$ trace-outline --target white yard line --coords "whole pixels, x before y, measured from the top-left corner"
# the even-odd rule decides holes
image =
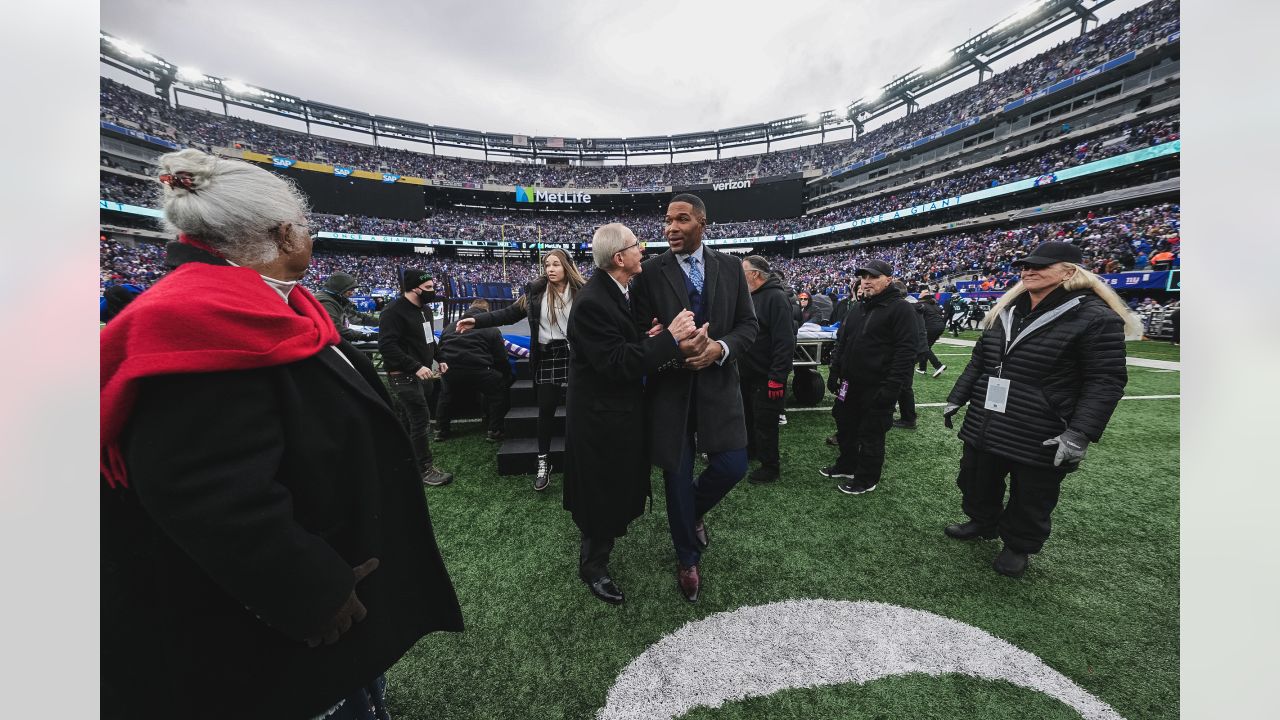
[[[1181,371],[1180,362],[1148,359],[1135,357],[1127,357],[1127,364],[1132,366],[1175,371]],[[973,347],[977,341],[956,338],[940,337],[936,343],[943,343],[954,346]]]

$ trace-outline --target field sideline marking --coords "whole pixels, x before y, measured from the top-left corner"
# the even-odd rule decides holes
[[[697,707],[719,708],[727,702],[772,695],[786,689],[867,683],[890,676],[959,674],[990,680],[1001,680],[1055,698],[1089,720],[1124,720],[1114,709],[1032,654],[975,626],[929,612],[880,602],[803,599],[743,607],[690,622],[652,644],[623,669],[606,695],[606,704],[597,714],[597,720],[675,720]]]
[[[1180,399],[1180,394],[1173,394],[1170,395],[1125,396],[1120,399],[1124,400],[1151,400]],[[785,413],[825,410],[830,410],[832,406],[817,406],[813,407],[785,408]],[[941,408],[946,406],[945,402],[939,403],[916,403],[915,408]]]
[[[1180,361],[1170,361],[1158,360],[1135,357],[1126,357],[1126,364],[1133,366],[1151,368],[1180,371]],[[967,347],[971,348],[976,345],[976,341],[972,340],[953,338],[941,337],[935,342],[955,346]]]

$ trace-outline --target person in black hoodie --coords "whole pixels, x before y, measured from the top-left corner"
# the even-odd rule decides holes
[[[892,268],[883,260],[869,260],[857,269],[862,300],[850,310],[837,335],[836,346],[832,354],[828,388],[837,396],[832,411],[836,424],[840,455],[834,464],[819,471],[823,476],[844,479],[837,487],[843,493],[857,495],[873,490],[880,480],[884,461],[885,437],[892,424],[893,410],[902,388],[910,378],[917,351],[916,317],[903,293],[892,286]]]
[[[917,372],[923,374],[928,364],[932,364],[935,369],[931,377],[937,378],[945,371],[947,366],[940,361],[936,354],[932,351],[932,347],[945,331],[947,324],[947,320],[942,309],[937,304],[936,299],[932,292],[922,292],[915,309],[923,318],[927,336],[928,347],[924,356],[919,362]]]
[[[511,368],[500,330],[489,328],[464,334],[458,333],[455,327],[447,326],[442,330],[437,358],[449,368],[448,374],[442,377],[442,391],[439,399],[436,441],[444,441],[450,437],[453,403],[457,397],[469,392],[480,391],[484,398],[487,421],[486,440],[497,442],[503,439],[502,426],[506,411],[507,387]],[[489,302],[483,299],[476,299],[462,317],[469,318],[489,310]]]
[[[342,271],[336,271],[329,276],[317,296],[318,300],[330,316],[343,339],[352,342],[370,339],[370,335],[351,327],[352,325],[373,326],[378,325],[378,319],[372,315],[361,313],[349,299],[354,293],[359,281],[352,275]]]
[[[779,415],[784,408],[787,379],[791,370],[796,338],[792,323],[790,303],[780,282],[772,275],[767,260],[760,256],[749,256],[742,263],[759,327],[755,341],[739,361],[740,380],[749,439],[748,454],[760,458],[760,466],[748,476],[749,481],[757,484],[777,481],[780,474],[780,459],[778,443]]]
[[[434,315],[428,304],[436,299],[433,275],[425,270],[405,269],[402,278],[402,296],[386,306],[380,316],[378,345],[393,393],[404,410],[411,442],[417,455],[424,484],[431,486],[445,485],[452,481],[453,475],[434,468],[430,442],[430,383],[448,370],[447,363],[439,362],[437,371],[432,369],[437,348],[434,332]]]
[[[948,397],[943,419],[948,428],[962,405],[969,404],[959,436],[964,445],[957,482],[968,521],[945,527],[945,534],[959,540],[1003,538],[1004,546],[992,564],[998,573],[1016,578],[1025,572],[1029,555],[1039,552],[1051,531],[1051,514],[1058,501],[1062,480],[1083,461],[1089,442],[1098,442],[1127,384],[1125,338],[1141,336],[1141,324],[1107,284],[1080,266],[1082,250],[1068,242],[1042,243],[1030,256],[1020,259],[1021,280],[999,300],[983,320],[984,331],[974,349],[972,358]],[[1004,506],[1005,476],[1011,477],[1008,504]]]

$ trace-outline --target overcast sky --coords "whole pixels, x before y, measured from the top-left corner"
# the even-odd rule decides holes
[[[855,99],[1018,10],[1027,0],[847,0],[815,2],[693,1],[524,0],[516,3],[467,0],[377,0],[363,3],[333,0],[102,0],[100,28],[180,66],[192,66],[205,73],[381,115],[491,132],[577,137],[619,137],[712,130],[834,108]],[[1103,21],[1143,3],[1139,0],[1118,0],[1097,12]],[[1077,26],[1037,45],[1037,52],[1079,31]],[[119,79],[119,73],[99,65],[105,75]]]

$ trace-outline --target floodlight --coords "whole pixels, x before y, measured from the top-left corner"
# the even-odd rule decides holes
[[[883,89],[879,87],[871,88],[866,91],[863,96],[863,102],[870,103],[879,99],[883,94]]]
[[[178,70],[177,75],[180,79],[191,82],[204,82],[206,79],[203,73],[197,69],[190,67],[180,67]]]
[[[819,123],[821,119],[822,113],[818,111],[814,111],[807,114],[805,118],[805,123],[811,125],[815,125]]]
[[[950,63],[953,54],[949,51],[940,51],[933,54],[930,58],[921,68],[927,71],[938,69]]]
[[[251,95],[258,94],[259,91],[237,80],[231,79],[223,81],[222,85],[227,90],[236,95]]]

